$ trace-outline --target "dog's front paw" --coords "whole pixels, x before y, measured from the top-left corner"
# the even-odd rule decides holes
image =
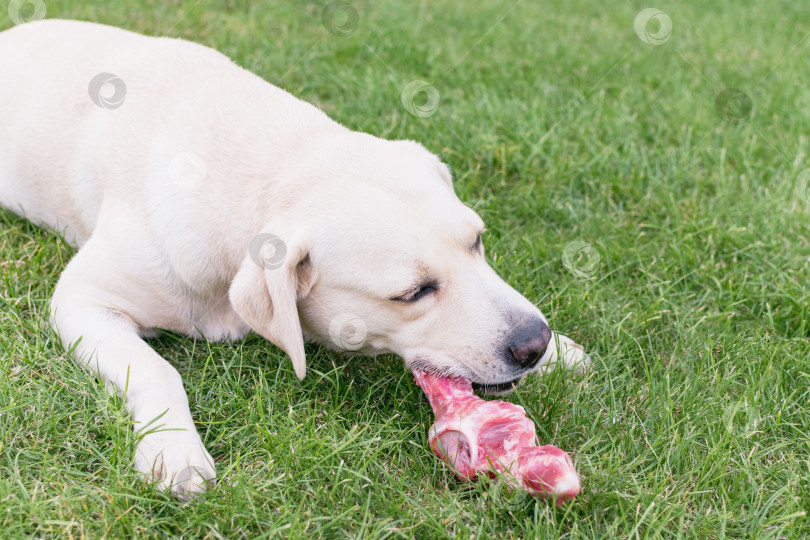
[[[217,477],[213,459],[204,447],[198,434],[194,431],[171,431],[167,430],[148,434],[138,444],[135,454],[135,466],[147,482],[157,482],[158,489],[169,489],[180,498],[189,499],[213,486]]]
[[[582,373],[591,368],[592,364],[591,357],[585,353],[583,346],[576,343],[570,338],[560,338],[558,346],[558,354],[564,366],[568,369],[578,373]]]
[[[537,366],[536,371],[542,374],[548,373],[551,370],[560,367],[574,371],[576,373],[582,373],[591,368],[592,364],[591,357],[585,353],[584,348],[566,336],[560,334],[556,334],[549,345],[550,353]]]

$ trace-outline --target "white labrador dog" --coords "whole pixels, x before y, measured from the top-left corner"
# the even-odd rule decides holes
[[[242,69],[214,50],[178,39],[148,37],[92,23],[52,20],[21,25],[0,34],[0,205],[60,233],[80,250],[63,272],[53,295],[51,321],[66,348],[75,344],[77,361],[121,391],[136,423],[149,428],[136,449],[135,466],[148,478],[185,495],[205,489],[215,478],[214,464],[195,428],[179,373],[143,341],[158,328],[211,340],[239,339],[252,329],[287,352],[299,378],[306,374],[304,339],[340,350],[399,354],[407,366],[467,378],[489,390],[506,390],[526,373],[561,360],[570,366],[586,361],[580,347],[564,336],[552,334],[538,309],[498,277],[485,261],[481,238],[483,221],[454,195],[449,168],[417,142],[384,140],[346,129],[315,108]]]

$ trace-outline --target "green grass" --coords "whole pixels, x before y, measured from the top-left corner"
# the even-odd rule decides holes
[[[199,342],[166,334],[152,344],[181,371],[202,437],[217,462],[220,485],[205,496],[186,504],[139,482],[131,467],[134,435],[122,403],[73,364],[47,325],[48,298],[72,251],[57,237],[0,212],[3,278],[0,296],[0,536],[85,537],[161,536],[210,537],[586,537],[799,538],[810,534],[810,371],[809,208],[793,189],[796,177],[810,166],[808,155],[810,9],[801,2],[661,1],[655,6],[672,17],[673,35],[660,47],[643,43],[633,30],[634,17],[647,3],[586,0],[538,2],[356,1],[359,25],[350,36],[333,35],[321,25],[324,2],[149,0],[124,2],[47,0],[48,17],[90,19],[151,34],[179,36],[216,47],[246,67],[320,107],[343,124],[387,138],[414,138],[441,155],[455,171],[457,193],[487,221],[486,253],[500,274],[544,310],[556,328],[579,340],[594,354],[595,368],[583,376],[558,373],[532,380],[509,398],[525,406],[543,439],[571,452],[582,475],[584,493],[563,509],[504,490],[498,482],[461,483],[429,452],[426,432],[433,419],[425,398],[395,357],[344,360],[319,348],[309,347],[310,371],[299,384],[286,357],[259,337],[230,345]],[[404,86],[415,78],[433,83],[442,98],[434,115],[422,119],[406,113],[399,98]],[[752,115],[740,123],[724,122],[715,112],[715,96],[726,87],[741,89],[753,103]],[[591,275],[577,278],[561,262],[564,247],[577,239],[591,245],[600,258]],[[10,27],[3,3],[1,28]]]

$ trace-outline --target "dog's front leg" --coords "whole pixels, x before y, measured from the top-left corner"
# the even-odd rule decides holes
[[[76,344],[75,357],[86,368],[114,386],[124,398],[134,421],[136,432],[141,438],[136,447],[135,465],[148,481],[157,481],[160,488],[170,488],[181,497],[188,497],[207,488],[215,479],[214,461],[205,449],[191,417],[187,399],[179,373],[140,338],[138,326],[124,313],[114,294],[104,289],[104,279],[92,278],[99,275],[99,261],[84,250],[93,247],[88,245],[71,261],[62,275],[53,295],[51,321],[66,348]]]

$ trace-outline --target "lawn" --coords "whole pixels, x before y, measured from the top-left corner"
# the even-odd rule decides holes
[[[353,3],[209,0],[46,0],[47,17],[93,20],[153,35],[176,36],[210,45],[350,127],[386,138],[413,138],[442,156],[454,171],[457,194],[487,221],[486,255],[500,274],[548,315],[552,326],[584,344],[594,357],[593,369],[582,375],[558,372],[531,379],[508,398],[526,408],[542,440],[570,451],[582,476],[583,494],[562,508],[506,490],[498,480],[462,484],[428,450],[429,404],[396,357],[346,358],[309,346],[309,375],[299,383],[285,355],[256,335],[236,344],[205,343],[166,333],[151,342],[183,375],[198,428],[217,465],[218,489],[186,503],[141,483],[131,468],[134,438],[124,404],[72,362],[47,324],[48,302],[59,274],[74,252],[63,240],[5,212],[0,212],[0,349],[0,537],[119,537],[130,536],[245,537],[587,538],[591,537],[794,538],[810,536],[810,295],[806,286],[810,277],[810,85],[810,7],[801,2],[661,1],[652,6],[635,1],[357,1]],[[0,30],[13,26],[2,3]]]

